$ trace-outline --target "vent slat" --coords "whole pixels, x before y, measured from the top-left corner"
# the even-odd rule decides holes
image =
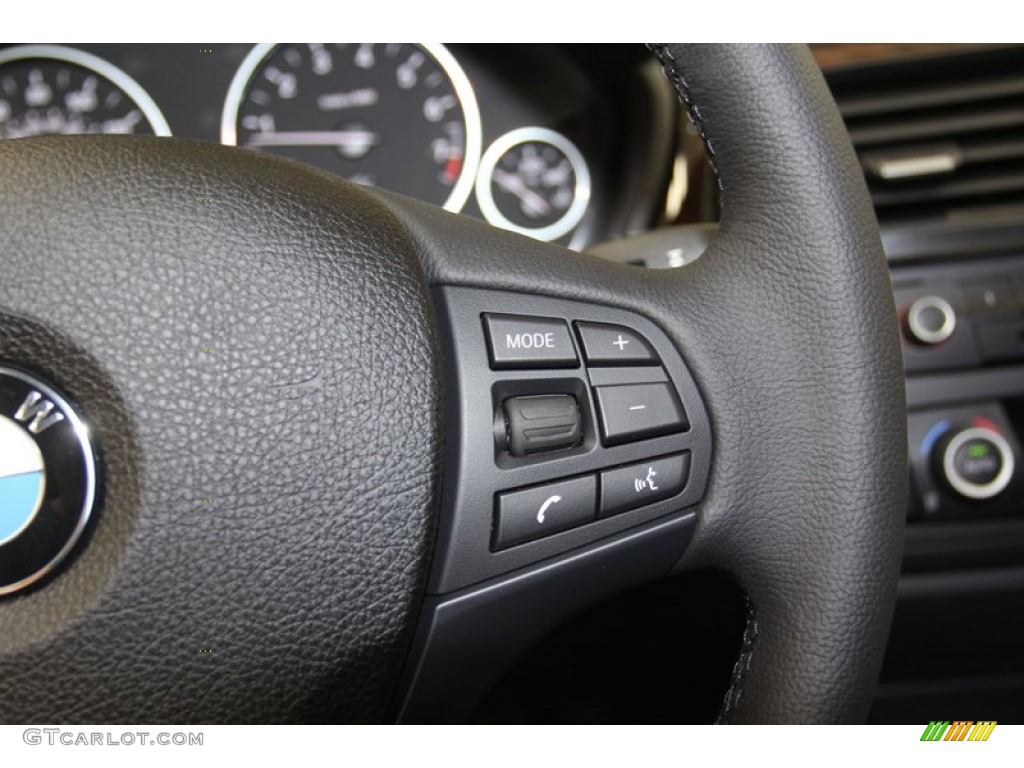
[[[972,164],[1019,158],[1024,157],[1024,136],[1017,138],[1012,138],[981,143],[970,144],[962,148],[964,164]]]
[[[975,82],[958,85],[943,84],[935,86],[900,90],[895,92],[873,94],[845,99],[840,105],[840,111],[844,119],[859,118],[927,108],[966,104],[972,102],[1024,95],[1024,75],[986,82]]]
[[[1024,128],[1024,105],[1015,104],[1007,107],[990,107],[984,110],[966,108],[961,111],[945,110],[938,113],[919,116],[895,116],[884,121],[874,121],[864,125],[848,124],[848,129],[853,143],[858,146],[925,139],[931,139],[1010,128]]]
[[[1024,136],[987,139],[983,140],[921,144],[909,144],[872,148],[860,153],[861,162],[866,171],[877,179],[889,180],[922,177],[931,175],[952,173],[981,164],[1024,159]]]
[[[1024,190],[1024,169],[1015,172],[998,175],[988,173],[975,177],[948,177],[925,184],[918,182],[906,187],[892,186],[881,189],[873,186],[872,197],[877,207],[912,204],[986,195],[993,195],[1016,190]]]

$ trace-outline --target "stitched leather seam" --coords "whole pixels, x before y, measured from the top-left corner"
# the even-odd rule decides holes
[[[707,132],[700,108],[693,97],[690,87],[680,69],[674,55],[665,44],[647,44],[647,46],[658,59],[666,76],[673,85],[681,101],[687,109],[688,114],[702,140],[719,188],[724,198],[724,189],[721,176],[718,171],[716,153]],[[734,666],[729,688],[724,697],[717,723],[727,723],[742,697],[744,681],[752,666],[753,647],[758,631],[758,625],[751,601],[747,597],[746,604],[746,621],[740,655]]]
[[[687,109],[690,118],[696,128],[703,143],[720,191],[724,194],[724,189],[721,176],[718,171],[714,147],[707,133],[700,108],[693,97],[690,87],[681,71],[673,54],[665,44],[651,44],[646,45],[658,59],[666,76],[673,85],[681,101]]]
[[[742,695],[742,686],[752,666],[753,647],[758,633],[758,624],[751,601],[746,597],[746,622],[740,654],[734,666],[730,686],[725,694],[717,723],[726,725],[738,705]]]

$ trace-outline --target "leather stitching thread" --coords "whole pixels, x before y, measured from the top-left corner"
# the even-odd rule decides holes
[[[693,97],[691,89],[676,60],[674,55],[665,44],[647,44],[647,46],[658,59],[666,76],[673,85],[702,141],[719,188],[724,198],[724,189],[717,165],[717,157],[712,143],[708,135],[700,107]],[[740,655],[734,666],[729,688],[725,695],[718,720],[719,724],[727,722],[741,699],[745,679],[752,666],[753,647],[758,631],[758,626],[751,601],[746,598],[746,621]]]
[[[658,59],[666,76],[673,85],[702,141],[721,193],[724,199],[724,189],[717,165],[717,159],[713,144],[708,135],[700,107],[693,97],[691,89],[685,77],[681,71],[674,55],[665,44],[647,44],[647,46]],[[740,654],[734,666],[729,688],[724,697],[717,723],[727,723],[741,700],[744,681],[752,666],[753,648],[758,632],[758,625],[751,601],[746,597],[746,622]]]
[[[648,43],[647,46],[659,61],[666,76],[673,85],[702,141],[717,182],[720,192],[725,193],[721,177],[718,171],[714,147],[707,133],[700,108],[693,97],[689,84],[680,69],[674,55],[665,44],[654,44]]]
[[[734,666],[730,686],[725,695],[717,723],[726,724],[741,700],[742,693],[742,685],[752,666],[753,647],[758,633],[758,623],[754,612],[753,605],[749,598],[745,598],[746,606],[746,622],[740,654]]]

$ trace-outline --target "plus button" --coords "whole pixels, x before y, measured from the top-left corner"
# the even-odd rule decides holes
[[[624,338],[620,333],[617,339],[611,343],[617,346],[620,351],[624,350],[625,345],[629,343],[629,340]]]

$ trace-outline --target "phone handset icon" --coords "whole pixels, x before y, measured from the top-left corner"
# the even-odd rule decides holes
[[[561,501],[562,497],[558,495],[553,495],[543,502],[537,514],[536,518],[538,523],[543,524],[545,521],[545,513],[551,506]]]

